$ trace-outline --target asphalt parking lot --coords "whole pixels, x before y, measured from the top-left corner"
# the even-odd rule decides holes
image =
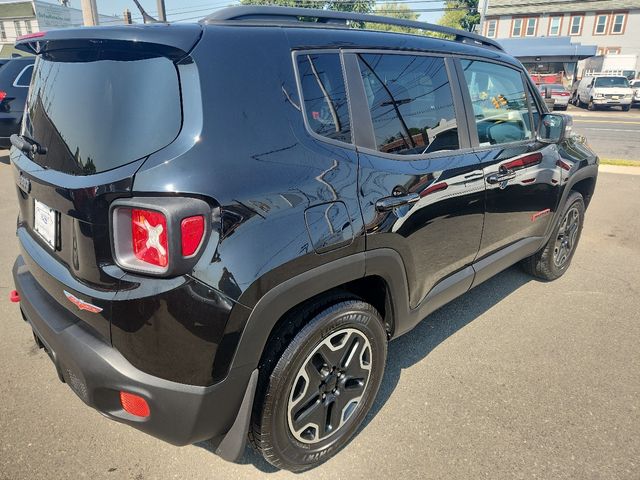
[[[390,345],[388,366],[379,398],[360,433],[345,450],[320,467],[297,478],[330,479],[350,478],[493,479],[541,478],[550,479],[640,479],[640,293],[640,175],[601,173],[593,202],[588,212],[581,243],[569,272],[555,283],[540,283],[513,267],[428,317],[416,329]],[[17,306],[6,299],[13,286],[10,270],[18,249],[14,233],[16,209],[15,192],[6,156],[0,151],[0,295],[0,479],[126,478],[141,479],[188,478],[198,479],[293,478],[288,472],[276,471],[249,449],[240,465],[225,463],[209,451],[206,444],[176,448],[109,420],[84,405],[67,386],[59,382],[48,356],[35,347],[28,325],[21,320]]]
[[[593,112],[570,105],[567,113],[573,116],[575,132],[585,136],[591,146],[601,158],[616,160],[640,160],[640,108],[635,107],[628,112],[623,112],[617,107],[609,109],[598,110]]]

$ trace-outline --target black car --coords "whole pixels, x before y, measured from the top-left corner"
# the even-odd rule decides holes
[[[19,133],[34,65],[35,57],[19,57],[7,61],[0,69],[0,148],[9,148],[11,145],[10,139],[11,135]]]
[[[58,374],[82,400],[106,416],[179,446],[209,439],[223,458],[238,460],[248,439],[273,465],[297,472],[315,466],[339,451],[357,431],[374,400],[384,373],[388,341],[412,330],[426,315],[518,261],[536,277],[550,281],[563,275],[571,262],[596,182],[598,159],[580,137],[570,135],[570,117],[549,113],[522,65],[491,39],[434,25],[349,13],[274,7],[234,7],[218,11],[197,24],[163,24],[60,30],[18,42],[18,48],[38,55],[23,129],[10,153],[20,210],[17,233],[21,250],[13,271],[17,291],[11,293],[40,346],[50,355]],[[351,29],[347,23],[387,23],[437,32],[441,37]]]

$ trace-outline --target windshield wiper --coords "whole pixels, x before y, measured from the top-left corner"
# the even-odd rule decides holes
[[[29,137],[24,135],[12,134],[10,138],[11,144],[20,150],[25,153],[45,155],[48,151],[47,147],[41,145],[37,142]]]

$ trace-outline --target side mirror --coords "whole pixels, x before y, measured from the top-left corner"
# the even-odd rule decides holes
[[[543,143],[558,143],[570,136],[573,124],[573,121],[571,116],[565,114],[547,113],[542,116],[537,135],[537,140]]]

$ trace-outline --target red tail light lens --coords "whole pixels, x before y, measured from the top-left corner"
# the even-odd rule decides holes
[[[123,409],[132,415],[140,417],[150,417],[150,409],[145,399],[137,395],[131,393],[120,391],[120,399]]]
[[[210,205],[199,199],[179,197],[145,197],[120,199],[114,201],[110,210],[113,257],[117,265],[128,272],[165,277],[173,277],[185,274],[192,270],[197,262],[203,245],[210,238],[212,211]]]
[[[154,211],[138,209],[133,209],[131,213],[132,241],[134,254],[139,260],[155,266],[163,268],[167,266],[169,261],[169,248],[167,238],[167,222],[165,217],[162,213]]]
[[[565,91],[556,90],[552,90],[552,95],[563,96],[569,96],[569,93]]]
[[[4,100],[7,96],[7,92],[4,91],[0,91],[0,102]]]
[[[181,232],[182,254],[185,257],[190,257],[197,251],[205,232],[205,221],[203,215],[199,215],[186,218],[181,221]]]

